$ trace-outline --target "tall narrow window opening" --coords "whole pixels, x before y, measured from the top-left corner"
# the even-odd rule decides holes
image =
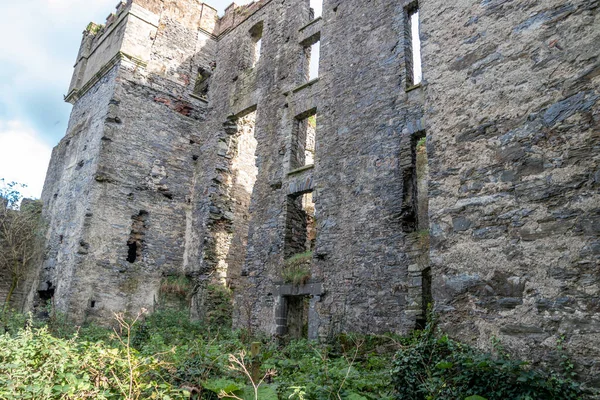
[[[301,286],[305,285],[312,276],[312,255],[315,247],[317,235],[315,215],[315,205],[312,191],[305,192],[288,196],[284,250],[285,263],[281,272],[284,283]],[[295,295],[283,297],[284,323],[284,331],[290,339],[308,338],[309,307],[310,297],[306,295]]]
[[[322,9],[323,1],[321,0],[310,0],[310,7],[313,20],[314,19],[316,19],[322,16]]]
[[[422,294],[421,292],[422,300],[421,304],[422,308],[421,313],[421,318],[417,318],[417,329],[424,329],[426,325],[428,309],[433,302],[432,287],[432,282],[431,267],[428,266],[423,269],[421,273],[422,287]]]
[[[301,45],[303,49],[303,58],[301,64],[301,84],[315,79],[319,77],[320,51],[320,33],[318,33],[301,42]]]
[[[130,236],[127,242],[128,249],[127,260],[130,263],[135,263],[142,254],[142,248],[145,238],[147,227],[148,211],[142,210],[136,215],[132,216],[132,226]]]
[[[417,2],[415,3],[405,9],[405,53],[406,73],[407,77],[406,82],[408,88],[421,84],[422,78],[421,50],[420,33],[419,10]]]
[[[412,305],[409,309],[416,317],[416,327],[421,330],[426,324],[427,307],[432,301],[431,289],[432,283],[429,253],[430,247],[430,237],[428,211],[428,188],[429,170],[426,144],[427,140],[425,132],[419,131],[407,137],[400,156],[402,161],[403,173],[402,228],[406,233],[407,243],[411,248],[410,264],[414,267],[409,269],[409,275],[412,283],[408,288],[408,296]]]
[[[252,40],[251,61],[251,67],[254,68],[258,63],[260,59],[262,50],[263,28],[263,22],[261,21],[252,28],[250,30],[250,35]]]
[[[315,79],[319,77],[320,52],[320,40],[310,46],[309,59],[309,81]]]
[[[402,208],[402,218],[403,228],[405,232],[410,233],[420,231],[425,231],[429,229],[428,210],[428,181],[429,171],[426,147],[426,137],[424,132],[419,132],[411,138],[410,152],[411,164],[403,172],[404,184]]]
[[[428,189],[429,167],[426,146],[426,137],[424,132],[415,139],[414,153],[416,176],[416,187],[417,229],[420,231],[428,231],[429,227],[429,223],[428,212],[429,208],[428,199]]]
[[[317,236],[315,218],[315,205],[312,192],[308,192],[303,194],[288,196],[285,239],[284,255],[287,260],[296,255],[313,251],[315,246]]]
[[[290,169],[292,170],[308,166],[313,165],[315,161],[316,141],[317,117],[316,109],[303,114],[295,119],[292,138]]]

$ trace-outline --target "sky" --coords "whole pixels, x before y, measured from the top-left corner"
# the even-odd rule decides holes
[[[9,182],[14,181],[27,185],[22,191],[25,197],[40,197],[52,149],[65,134],[72,105],[63,102],[63,96],[67,93],[83,31],[90,21],[102,23],[114,9],[119,0],[0,0],[0,92],[0,177]],[[221,13],[233,0],[208,0],[207,2]],[[252,1],[236,0],[238,6]]]

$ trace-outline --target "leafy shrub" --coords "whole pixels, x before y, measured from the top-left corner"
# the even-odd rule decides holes
[[[153,399],[160,398],[181,399],[189,397],[186,392],[175,388],[167,382],[155,378],[164,365],[156,359],[149,357],[142,357],[126,348],[110,348],[102,342],[93,342],[82,341],[76,336],[69,340],[53,337],[45,327],[38,329],[25,328],[13,336],[6,334],[0,337],[0,399],[123,399]]]
[[[58,313],[53,323],[56,333],[31,321],[25,323],[22,316],[14,315],[12,321],[4,321],[10,332],[0,337],[0,399],[176,399],[187,398],[213,400],[238,397],[245,400],[295,399],[300,400],[361,400],[422,399],[497,400],[577,399],[582,395],[577,385],[555,374],[545,375],[529,368],[525,363],[511,360],[501,351],[497,355],[486,354],[436,333],[433,323],[428,324],[425,330],[407,338],[395,336],[366,336],[344,333],[327,345],[304,340],[293,341],[284,347],[266,337],[261,340],[262,348],[257,358],[251,358],[245,345],[240,338],[241,333],[189,320],[187,311],[167,310],[159,311],[135,322],[125,320],[122,315],[117,315],[118,328],[110,334],[108,329],[92,325],[76,328]],[[253,362],[261,366],[258,373],[252,369]]]
[[[28,324],[28,319],[26,315],[16,312],[13,310],[7,310],[0,313],[0,334],[7,333],[13,335],[17,333],[22,329]]]
[[[512,360],[502,352],[496,355],[485,353],[466,345],[455,341],[444,335],[434,335],[435,322],[430,322],[424,330],[413,335],[396,355],[392,372],[394,385],[397,391],[396,400],[419,400],[442,399],[499,400],[512,399],[516,400],[553,399],[559,400],[579,399],[582,393],[578,385],[567,379],[563,379],[555,374],[544,374],[529,368],[526,362]]]
[[[345,337],[344,340],[350,340],[351,346],[342,345],[342,338],[333,346],[319,345],[306,340],[294,341],[264,362],[264,367],[276,370],[278,375],[273,380],[278,386],[279,398],[288,399],[316,400],[327,399],[346,399],[359,400],[376,399],[380,400],[393,399],[390,372],[393,352],[379,354],[367,345],[363,337]]]
[[[222,330],[223,329],[230,330],[232,325],[233,306],[232,301],[232,294],[230,289],[222,285],[217,285],[209,284],[207,287],[207,295],[205,307],[208,310],[206,314],[206,322],[208,327],[217,327]]]

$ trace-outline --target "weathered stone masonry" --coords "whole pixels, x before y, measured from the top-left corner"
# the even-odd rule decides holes
[[[572,355],[589,377],[597,376],[600,342],[599,274],[600,218],[599,7],[598,0],[547,1],[499,0],[445,2],[440,0],[356,1],[324,0],[322,17],[314,19],[307,0],[261,0],[246,6],[231,5],[220,19],[213,8],[196,0],[134,0],[120,5],[104,27],[91,24],[85,33],[67,100],[75,103],[67,134],[54,151],[43,195],[50,230],[39,290],[52,286],[56,306],[78,320],[109,317],[111,312],[160,306],[160,282],[171,276],[186,276],[195,283],[191,313],[202,318],[207,283],[225,283],[234,290],[237,326],[252,325],[270,334],[326,339],[342,331],[406,333],[423,323],[425,306],[433,300],[445,330],[485,348],[493,336],[535,362],[555,362],[557,341],[563,336]],[[423,60],[423,82],[414,86],[409,14],[419,10]],[[299,286],[285,281],[286,258],[313,250],[308,282]],[[320,42],[319,78],[308,81],[309,48]]]
[[[489,346],[491,336],[495,336],[521,356],[544,362],[557,360],[556,342],[563,336],[570,353],[594,386],[600,386],[600,310],[598,306],[600,285],[600,184],[598,171],[600,166],[600,3],[596,1],[465,1],[450,5],[442,1],[422,1],[421,8],[426,106],[425,112],[431,178],[429,185],[432,277],[436,306],[442,314],[443,327],[454,335],[482,346]]]

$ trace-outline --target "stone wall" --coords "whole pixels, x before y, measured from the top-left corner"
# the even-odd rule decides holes
[[[216,171],[207,170],[203,175],[215,182],[208,190],[212,197],[211,216],[203,231],[206,237],[205,264],[222,265],[233,249],[225,239],[232,212],[227,184],[233,172],[228,158],[234,145],[227,135],[236,135],[228,124],[256,108],[255,136],[258,143],[256,150],[258,173],[249,210],[249,233],[246,260],[239,278],[230,270],[229,279],[235,281],[238,323],[244,325],[249,315],[256,326],[269,333],[279,332],[276,320],[285,310],[286,299],[294,294],[311,297],[308,323],[311,337],[326,337],[343,330],[408,332],[414,325],[421,305],[414,306],[415,312],[407,312],[409,252],[404,250],[408,239],[402,228],[400,202],[403,190],[400,148],[410,152],[411,137],[420,125],[421,92],[406,94],[398,69],[404,59],[404,47],[396,45],[403,28],[402,8],[381,2],[359,7],[336,3],[327,5],[328,14],[312,22],[307,1],[265,2],[261,8],[230,8],[221,23],[236,17],[234,26],[219,38],[215,73],[211,76],[210,105],[212,110],[203,129],[216,137]],[[317,226],[316,250],[308,289],[290,290],[281,281],[290,198],[309,192],[314,194]],[[292,162],[300,124],[317,111],[315,162],[300,169]],[[384,41],[375,46],[344,48],[353,26],[375,24],[382,14],[387,18],[372,42]],[[321,79],[307,83],[305,48],[320,38],[322,42]],[[259,24],[262,28],[261,60],[253,67],[252,32]],[[346,157],[349,153],[358,155],[360,162]],[[363,77],[357,82],[356,71],[363,71]],[[371,31],[365,28],[363,35],[367,41]],[[389,100],[382,103],[375,101],[381,96]],[[371,204],[373,196],[379,199],[376,205]],[[221,252],[225,247],[229,252],[227,257]],[[391,61],[380,66],[381,60]]]
[[[431,261],[436,308],[442,315],[442,327],[456,337],[487,348],[494,336],[520,356],[540,362],[557,362],[557,343],[561,341],[582,372],[597,386],[600,355],[600,310],[598,306],[600,251],[600,184],[598,171],[600,166],[600,67],[598,63],[600,32],[600,11],[598,1],[464,1],[452,3],[434,0],[421,3],[426,111],[425,115],[431,176],[429,187],[431,228]]]
[[[375,0],[364,2],[324,0],[322,18],[313,19],[308,0],[261,0],[242,7],[232,4],[219,20],[213,8],[194,0],[136,0],[121,4],[104,27],[91,25],[84,37],[68,99],[75,103],[68,133],[53,153],[43,197],[50,226],[40,294],[54,291],[57,306],[78,318],[105,318],[113,311],[155,306],[163,279],[183,275],[194,281],[190,312],[200,318],[205,312],[207,283],[225,283],[235,291],[235,325],[256,328],[273,335],[302,335],[323,340],[343,331],[406,333],[423,323],[426,306],[434,299],[444,328],[453,335],[486,348],[494,335],[519,355],[541,362],[556,361],[556,342],[565,340],[574,358],[591,374],[598,368],[599,313],[597,297],[599,171],[598,132],[598,2],[593,0],[531,2],[523,0],[403,1]],[[420,10],[424,81],[414,86],[410,14]],[[292,284],[283,278],[287,258],[313,249],[308,281]],[[308,82],[309,48],[319,41],[321,50],[319,77]]]
[[[70,299],[73,293],[78,293],[76,272],[81,266],[89,252],[89,242],[86,238],[92,211],[92,202],[98,191],[95,177],[99,162],[104,128],[104,121],[108,112],[109,101],[115,88],[114,84],[118,69],[115,67],[106,75],[74,105],[66,135],[54,149],[46,178],[42,195],[44,206],[44,215],[48,223],[46,250],[41,274],[39,292],[56,294],[55,304],[58,309],[65,311],[72,307],[80,314],[86,310],[76,301],[70,306]]]
[[[96,32],[86,32],[84,40],[91,43],[86,56],[79,59],[76,73],[95,77],[77,82],[69,98],[75,102],[67,135],[54,151],[43,194],[46,215],[49,220],[48,245],[39,292],[53,288],[55,306],[77,320],[92,318],[106,319],[116,311],[138,312],[141,307],[153,309],[160,298],[160,282],[171,275],[194,275],[199,263],[189,262],[188,249],[194,246],[192,234],[192,203],[196,165],[204,162],[200,158],[202,142],[197,128],[205,118],[207,103],[191,96],[199,66],[208,66],[214,58],[214,40],[209,33],[198,30],[197,23],[208,10],[198,2],[161,4],[157,15],[131,2],[119,6],[116,16],[111,17],[104,28]],[[186,19],[173,19],[174,5],[186,7]],[[121,47],[106,50],[103,43],[117,41],[114,35],[120,35]],[[123,28],[113,30],[114,18],[122,19]],[[106,52],[114,52],[116,56],[107,61]],[[92,59],[104,60],[91,63]]]

